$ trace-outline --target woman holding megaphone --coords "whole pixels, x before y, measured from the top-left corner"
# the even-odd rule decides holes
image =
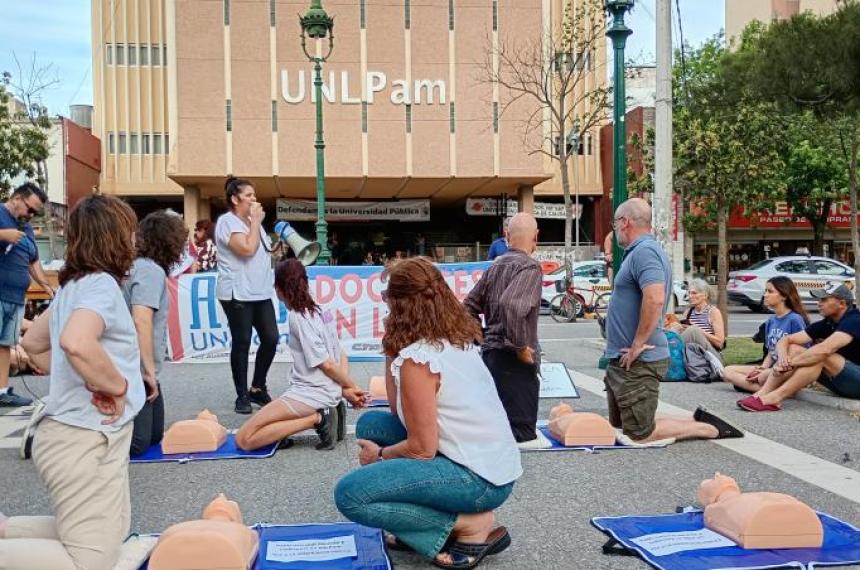
[[[250,181],[230,176],[225,183],[226,200],[229,211],[218,218],[215,231],[216,248],[219,253],[217,285],[217,296],[226,314],[232,339],[230,359],[231,371],[237,394],[235,413],[251,414],[251,402],[264,406],[271,401],[267,388],[267,375],[277,348],[278,330],[272,297],[274,278],[270,253],[273,245],[261,226],[265,215],[261,204],[257,202],[254,187]],[[251,389],[247,387],[248,359],[253,329],[257,331],[259,340]]]

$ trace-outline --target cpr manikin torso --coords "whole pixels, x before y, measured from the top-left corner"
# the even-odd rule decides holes
[[[185,420],[174,423],[165,433],[162,442],[162,452],[166,454],[205,452],[215,451],[224,443],[227,437],[227,431],[218,421],[217,417],[207,410],[202,410],[195,420]]]
[[[549,430],[553,437],[567,447],[574,446],[614,445],[616,440],[616,432],[607,420],[598,414],[586,412],[575,412],[567,403],[561,403],[551,409],[550,413]]]
[[[182,522],[168,528],[161,536],[150,558],[148,566],[150,570],[247,570],[252,566],[258,551],[259,539],[257,533],[245,526],[237,502],[228,500],[222,493],[203,510],[202,520]]]
[[[699,487],[698,500],[704,507],[704,519],[706,527],[731,539],[743,548],[750,549],[817,548],[823,544],[823,530],[819,517],[810,507],[793,497],[781,493],[763,492],[742,493],[734,479],[717,473],[714,478],[703,481]]]

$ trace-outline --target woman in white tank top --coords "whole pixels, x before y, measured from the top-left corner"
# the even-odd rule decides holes
[[[361,467],[345,476],[336,487],[335,498],[338,508],[349,520],[388,531],[389,547],[412,549],[430,559],[439,567],[471,567],[485,557],[503,551],[511,542],[505,527],[495,527],[493,512],[509,497],[515,480],[522,474],[520,455],[490,373],[482,361],[477,346],[481,338],[480,327],[455,297],[439,271],[425,258],[412,258],[395,263],[388,271],[388,288],[383,295],[391,311],[385,322],[383,349],[387,358],[386,379],[391,412],[368,411],[359,418],[356,427]]]

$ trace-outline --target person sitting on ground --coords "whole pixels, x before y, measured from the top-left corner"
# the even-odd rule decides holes
[[[137,257],[132,266],[129,276],[123,283],[123,293],[135,324],[141,356],[141,371],[146,388],[147,396],[146,402],[135,419],[130,454],[141,455],[151,446],[161,442],[164,432],[164,401],[159,379],[166,354],[167,321],[169,309],[166,281],[168,272],[182,257],[188,232],[181,217],[163,210],[148,214],[140,223],[136,238]]]
[[[827,288],[810,291],[811,295],[818,300],[819,311],[823,319],[808,326],[804,331],[781,337],[776,346],[777,360],[769,377],[763,386],[754,394],[738,401],[738,405],[745,410],[757,412],[780,410],[783,402],[816,380],[838,396],[860,400],[860,312],[854,306],[854,294],[845,284],[836,283]],[[810,349],[804,348],[811,343],[815,344]]]
[[[31,356],[20,342],[12,348],[10,352],[10,376],[16,376],[31,373],[37,375],[42,375],[46,373],[47,369],[40,366]],[[21,339],[25,335],[35,321],[25,318],[22,320],[20,333]]]
[[[743,437],[743,432],[700,406],[691,417],[657,415],[660,383],[665,377],[669,367],[668,341],[661,325],[672,286],[671,268],[665,253],[651,231],[651,206],[643,199],[631,198],[617,208],[613,222],[616,238],[625,251],[615,282],[606,320],[606,347],[604,356],[609,360],[605,377],[609,422],[637,444],[669,439],[705,439]]]
[[[26,429],[34,428],[33,454],[36,470],[49,492],[56,517],[0,517],[0,566],[5,570],[112,570],[118,560],[121,544],[128,535],[130,524],[129,454],[133,419],[145,402],[145,390],[140,371],[140,358],[134,324],[119,287],[135,260],[134,233],[138,220],[128,204],[117,198],[96,193],[79,201],[69,216],[66,232],[67,243],[65,264],[59,274],[60,288],[50,309],[49,335],[42,335],[41,345],[30,335],[24,338],[27,349],[39,354],[51,349],[50,388],[44,415],[36,415]]]
[[[196,260],[192,267],[192,272],[209,272],[217,270],[217,249],[215,245],[214,236],[215,225],[209,219],[203,219],[196,222],[193,236],[189,243],[189,252],[194,256]]]
[[[437,268],[425,257],[413,257],[392,265],[387,272],[388,287],[383,296],[390,309],[382,342],[386,361],[386,382],[391,411],[370,411],[360,415],[356,427],[361,467],[343,477],[333,492],[338,510],[351,521],[387,531],[386,541],[393,548],[414,550],[442,568],[472,568],[486,556],[503,551],[511,541],[505,527],[494,528],[494,512],[510,495],[515,481],[522,473],[520,455],[489,370],[481,359],[478,345],[481,339],[480,326],[461,305]]]
[[[306,270],[303,264],[294,257],[278,264],[275,275],[275,287],[278,295],[289,310],[289,346],[293,359],[289,388],[282,396],[267,404],[241,427],[236,435],[237,446],[246,450],[257,449],[278,441],[284,441],[288,436],[314,427],[320,439],[317,450],[333,450],[338,438],[338,429],[344,414],[342,398],[346,399],[355,407],[363,407],[370,397],[359,389],[349,375],[347,357],[339,344],[334,326],[334,319],[330,312],[322,310],[311,297]]]
[[[760,365],[733,365],[725,367],[720,373],[723,380],[732,384],[738,391],[755,392],[765,384],[777,359],[776,350],[777,343],[782,337],[803,331],[809,323],[809,318],[802,304],[796,287],[791,279],[783,276],[776,276],[767,281],[764,294],[764,305],[774,312],[765,323],[765,333],[764,344],[768,354]]]
[[[726,339],[725,327],[722,315],[718,308],[712,304],[714,295],[713,288],[705,281],[701,279],[694,279],[689,283],[688,292],[690,306],[685,316],[678,325],[674,325],[671,329],[679,334],[686,344],[696,344],[718,356],[724,347]]]

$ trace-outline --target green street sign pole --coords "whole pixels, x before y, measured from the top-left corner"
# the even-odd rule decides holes
[[[627,37],[632,34],[632,30],[625,25],[624,18],[625,13],[633,7],[634,0],[607,0],[606,8],[612,18],[612,23],[607,32],[612,41],[614,53],[613,110],[613,214],[620,204],[627,200],[627,178],[626,131],[625,115],[626,107],[625,82],[625,49]],[[617,239],[613,239],[613,273],[617,276],[622,261],[623,251],[619,245]]]

